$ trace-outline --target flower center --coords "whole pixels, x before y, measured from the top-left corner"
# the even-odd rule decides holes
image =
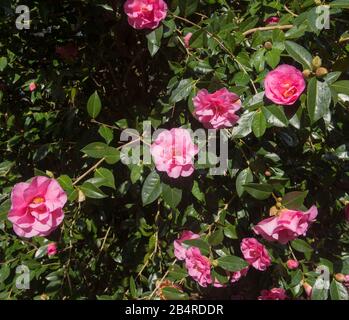
[[[33,199],[32,202],[34,204],[39,204],[44,202],[46,200],[42,197],[37,197]]]

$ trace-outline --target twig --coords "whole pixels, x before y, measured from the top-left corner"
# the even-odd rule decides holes
[[[287,30],[293,28],[293,25],[273,25],[275,26],[259,27],[248,30],[243,33],[244,36],[247,36],[254,33],[258,31],[263,31],[274,30],[278,29],[279,30]]]

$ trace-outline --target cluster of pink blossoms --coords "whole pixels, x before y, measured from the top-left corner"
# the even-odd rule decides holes
[[[184,241],[189,240],[197,239],[201,236],[190,231],[184,230],[181,235],[180,238],[174,241],[174,253],[177,259],[181,261],[185,261],[185,265],[188,271],[188,273],[200,286],[205,287],[209,285],[213,285],[215,287],[223,287],[226,285],[219,283],[217,279],[213,279],[211,273],[212,264],[209,258],[201,254],[199,248],[193,247],[187,248],[183,243]],[[229,274],[231,284],[240,280],[241,277],[246,275],[249,269],[248,267],[239,271]]]

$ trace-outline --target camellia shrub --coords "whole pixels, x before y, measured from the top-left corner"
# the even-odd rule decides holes
[[[0,146],[0,299],[194,299],[349,300],[349,4],[348,0],[323,1],[317,0],[239,0],[131,0],[21,1],[3,0],[0,5]]]

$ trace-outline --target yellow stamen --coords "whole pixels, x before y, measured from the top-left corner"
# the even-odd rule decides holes
[[[44,198],[40,197],[35,197],[37,198],[34,198],[32,202],[35,204],[39,204],[44,202],[45,201]]]

